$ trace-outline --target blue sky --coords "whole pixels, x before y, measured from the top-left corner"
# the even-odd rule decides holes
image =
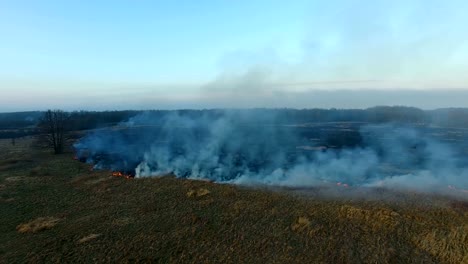
[[[468,89],[468,15],[468,2],[456,0],[448,1],[339,1],[74,1],[40,1],[6,0],[0,2],[0,112],[58,107],[69,109],[178,108],[192,107],[205,108],[226,106],[259,107],[367,107],[377,103],[367,90],[397,93],[404,90],[435,92]],[[330,96],[324,101],[314,99],[314,105],[295,104],[295,99],[308,94],[320,94],[325,91],[337,97]],[[364,99],[345,105],[339,95],[342,90],[352,91]],[[423,97],[407,103],[422,107],[442,107],[451,105],[451,98],[436,104],[427,105]],[[398,100],[393,99],[385,104],[399,104]],[[287,102],[280,100],[286,95],[291,99]]]

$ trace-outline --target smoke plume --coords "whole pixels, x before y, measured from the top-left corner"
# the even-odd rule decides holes
[[[191,112],[173,111],[162,114],[147,112],[134,117],[114,128],[98,130],[81,139],[75,146],[79,157],[93,163],[96,167],[128,172],[138,177],[146,177],[173,174],[179,177],[211,180],[216,182],[255,185],[259,184],[294,187],[310,187],[329,184],[349,186],[401,188],[429,192],[451,188],[468,189],[468,167],[459,148],[433,137],[427,127],[420,127],[390,124],[380,125],[345,123],[323,124],[292,124],[270,110],[220,110]],[[341,142],[342,138],[351,138],[350,142]]]

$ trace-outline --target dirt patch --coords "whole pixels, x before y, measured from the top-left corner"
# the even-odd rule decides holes
[[[5,181],[10,182],[16,182],[21,181],[28,180],[28,178],[24,176],[11,176],[13,177],[9,177],[5,178]]]
[[[292,230],[296,232],[300,232],[305,231],[305,230],[310,228],[311,224],[310,220],[306,217],[302,216],[297,219],[297,220],[291,227]]]
[[[124,226],[130,224],[132,222],[132,218],[128,217],[121,217],[123,218],[118,218],[113,220],[112,223],[112,225],[117,226]]]
[[[19,224],[16,228],[18,232],[23,233],[34,233],[45,230],[50,229],[57,225],[57,223],[61,220],[60,218],[50,217],[40,217],[27,223]]]
[[[189,190],[186,195],[188,196],[186,197],[200,197],[205,196],[211,193],[210,192],[208,189],[202,188],[200,188],[196,190],[192,189]]]
[[[97,238],[102,235],[100,234],[92,234],[88,235],[78,240],[79,245],[80,244],[88,242]]]
[[[313,236],[319,232],[323,227],[324,226],[318,225],[313,225],[311,220],[304,216],[300,216],[291,226],[291,230],[298,233],[303,233],[308,235],[309,236]]]

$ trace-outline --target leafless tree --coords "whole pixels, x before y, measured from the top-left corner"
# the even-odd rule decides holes
[[[68,114],[61,110],[47,110],[42,118],[39,123],[38,127],[40,130],[43,139],[46,144],[50,147],[54,149],[54,153],[57,154],[63,153],[64,149],[64,145],[66,128],[66,123],[68,118]]]

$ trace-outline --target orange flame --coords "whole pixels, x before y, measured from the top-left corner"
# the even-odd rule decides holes
[[[119,171],[114,171],[113,173],[112,171],[112,176],[117,177],[123,177],[127,179],[131,179],[135,177],[129,174],[126,174]]]

